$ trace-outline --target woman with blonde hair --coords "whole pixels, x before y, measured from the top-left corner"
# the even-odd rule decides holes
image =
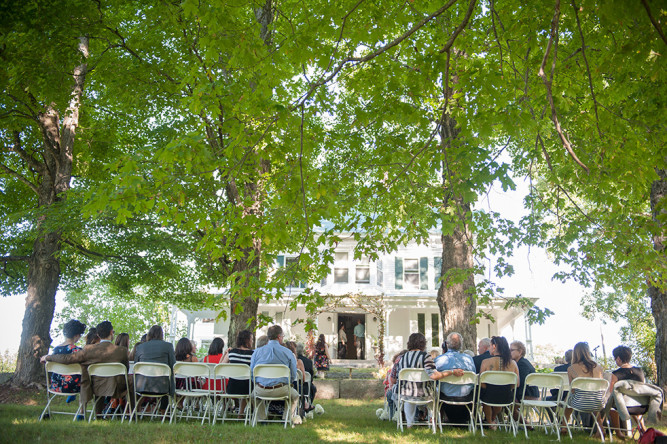
[[[568,376],[570,383],[575,379],[582,377],[603,379],[603,368],[593,360],[591,354],[588,343],[584,342],[579,342],[574,346],[573,353],[572,362],[568,370]],[[568,422],[573,410],[570,406],[584,410],[590,410],[597,407],[600,411],[604,406],[604,393],[600,392],[594,396],[584,394],[573,388],[569,397],[568,406],[565,410],[565,417]],[[601,428],[602,426],[601,418],[597,413],[596,418]]]

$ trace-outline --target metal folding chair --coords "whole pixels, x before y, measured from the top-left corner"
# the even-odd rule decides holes
[[[266,417],[266,422],[284,422],[285,429],[292,420],[291,410],[292,401],[291,384],[287,383],[288,387],[287,394],[282,396],[260,396],[256,394],[257,383],[256,378],[258,377],[276,379],[277,378],[286,378],[289,382],[291,375],[290,369],[286,366],[281,364],[257,364],[253,370],[253,381],[255,381],[255,390],[252,395],[253,407],[253,412],[254,410],[252,425],[255,426],[257,422],[260,405],[265,409]],[[268,419],[269,403],[272,401],[282,401],[285,403],[284,420],[272,420]]]
[[[516,437],[516,423],[514,422],[513,415],[516,393],[516,386],[518,381],[518,377],[515,372],[499,371],[488,371],[480,374],[479,379],[479,388],[477,396],[477,412],[478,422],[482,436],[484,436],[482,405],[486,405],[492,407],[501,407],[500,415],[504,417],[504,426],[510,428]],[[492,403],[481,399],[482,384],[488,384],[500,386],[507,386],[508,394],[507,398],[512,400],[506,403]]]
[[[405,368],[400,370],[398,382],[398,401],[397,408],[399,413],[397,427],[403,432],[403,409],[405,404],[410,404],[418,406],[426,406],[430,411],[431,415],[429,421],[419,422],[414,422],[413,425],[426,425],[432,428],[433,433],[436,433],[436,428],[438,400],[437,381],[431,380],[426,372],[423,368]],[[424,392],[428,395],[424,397],[411,397],[403,394],[403,388],[408,383],[418,383],[423,384]]]
[[[588,413],[596,417],[605,406],[604,402],[604,398],[609,386],[609,380],[598,378],[579,377],[571,381],[570,388],[565,404],[566,408],[572,408],[575,413],[579,414],[584,413]],[[571,426],[565,419],[565,408],[561,409],[561,422],[564,422],[570,438],[572,438],[571,427],[575,428],[574,424]],[[595,430],[599,430],[603,443],[605,431],[601,429],[597,420],[595,420],[594,425],[591,429],[590,436]],[[575,390],[578,393],[577,397],[581,403],[579,408],[571,405]],[[587,407],[580,407],[584,405]]]
[[[472,389],[469,401],[460,401],[448,400],[442,396],[442,387],[439,388],[438,419],[439,430],[442,432],[442,426],[447,425],[460,426],[467,425],[469,430],[475,434],[476,430],[474,412],[478,383],[478,376],[475,372],[467,371],[460,377],[452,375],[446,377],[439,380],[440,385],[445,383],[455,385],[471,385]],[[459,406],[464,406],[467,410],[469,414],[469,422],[466,424],[462,424],[449,422],[443,423],[440,413],[440,407],[444,404]]]
[[[183,378],[185,381],[185,387],[181,389],[176,389],[173,399],[170,423],[172,423],[177,415],[179,419],[197,419],[201,418],[202,425],[207,418],[210,422],[211,396],[211,391],[208,389],[202,389],[198,387],[198,382],[204,379],[209,379],[211,375],[210,367],[206,363],[178,362],[174,365],[173,372],[175,378]]]
[[[527,375],[525,380],[522,399],[519,408],[519,422],[522,422],[526,438],[528,438],[526,420],[528,417],[531,427],[543,427],[546,435],[549,430],[556,433],[558,441],[560,441],[560,426],[558,422],[559,414],[552,413],[558,410],[559,402],[563,389],[563,385],[561,375],[534,373]],[[536,400],[525,399],[526,386],[536,386],[540,394],[540,398]],[[557,399],[552,401],[545,400],[551,394],[550,389],[558,389]],[[538,422],[533,422],[533,415]]]
[[[130,403],[127,369],[123,363],[98,363],[96,364],[92,364],[88,367],[88,371],[91,381],[91,388],[93,395],[93,405],[89,420],[90,423],[93,418],[97,419],[97,415],[95,413],[95,407],[99,397],[111,396],[113,393],[103,393],[99,394],[95,392],[94,378],[114,378],[118,376],[123,376],[126,389],[125,397],[125,406],[122,413],[121,424],[124,420],[126,415],[131,410]],[[112,418],[115,417],[117,409],[113,413]]]
[[[244,421],[244,425],[249,424],[251,417],[251,374],[250,367],[246,364],[224,363],[215,366],[214,373],[216,384],[218,379],[224,380],[230,378],[238,380],[247,380],[248,388],[248,394],[234,394],[226,393],[221,383],[221,391],[214,390],[215,404],[215,411],[213,423],[217,421],[219,412],[222,408],[222,416],[221,420],[223,423],[227,420]],[[244,418],[228,418],[227,413],[234,405],[234,401],[240,401],[246,399],[246,405]]]
[[[151,420],[160,415],[155,414],[158,413],[160,401],[165,397],[169,401],[171,400],[170,390],[166,393],[156,393],[145,391],[139,391],[137,384],[137,376],[141,375],[147,378],[167,378],[171,388],[172,370],[168,365],[160,363],[146,362],[136,362],[133,367],[134,395],[135,404],[134,409],[131,415],[130,421],[134,418],[138,423],[138,414],[144,416],[146,412],[146,407],[139,413],[140,402],[144,399],[151,399],[155,401],[155,405],[151,413]],[[171,402],[167,403],[162,419],[163,424],[171,408]]]
[[[47,402],[45,407],[39,418],[40,422],[48,413],[49,417],[53,414],[73,415],[74,416],[73,420],[74,422],[81,413],[85,419],[86,409],[85,405],[79,399],[79,406],[75,413],[64,411],[55,411],[51,410],[51,404],[53,400],[63,396],[67,397],[80,394],[80,389],[76,392],[66,393],[55,391],[51,389],[51,375],[57,374],[63,376],[73,376],[82,374],[82,370],[80,364],[64,364],[48,361],[45,364],[46,383],[47,389],[46,394]]]

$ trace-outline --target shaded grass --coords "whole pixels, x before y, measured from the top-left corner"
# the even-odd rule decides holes
[[[275,424],[253,428],[233,423],[202,426],[194,422],[162,425],[158,422],[143,421],[138,424],[121,424],[117,421],[72,422],[70,417],[59,415],[39,423],[38,418],[44,404],[44,398],[36,398],[38,405],[0,404],[0,442],[25,443],[45,441],[55,442],[116,443],[135,443],[226,442],[241,443],[248,442],[277,443],[300,442],[353,442],[376,443],[448,442],[467,443],[486,441],[508,443],[525,440],[523,433],[516,437],[501,431],[489,432],[485,439],[461,429],[448,429],[441,434],[434,435],[424,427],[417,427],[403,433],[396,431],[396,423],[376,420],[375,409],[383,407],[380,400],[361,400],[343,399],[319,401],[327,412],[294,428],[283,429],[281,425]],[[555,442],[555,437],[547,437],[541,432],[529,432],[531,443]],[[573,442],[600,442],[578,432]],[[58,409],[76,410],[76,406],[59,403]],[[661,430],[667,431],[667,424],[663,419]],[[569,439],[565,438],[562,442],[569,443]]]

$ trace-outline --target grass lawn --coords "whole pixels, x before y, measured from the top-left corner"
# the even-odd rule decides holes
[[[362,442],[366,443],[443,442],[469,443],[482,441],[505,442],[525,441],[523,434],[514,437],[510,434],[500,431],[488,433],[484,440],[478,433],[475,437],[466,431],[450,429],[435,435],[422,426],[402,433],[396,430],[396,423],[376,420],[375,410],[383,406],[380,400],[367,401],[346,399],[319,401],[326,413],[293,428],[283,429],[281,425],[274,424],[250,428],[241,424],[209,425],[202,426],[196,423],[180,423],[171,425],[145,421],[138,424],[122,424],[118,421],[72,422],[70,417],[59,415],[52,419],[39,422],[38,418],[45,403],[43,392],[8,392],[0,385],[0,442],[15,443],[54,442],[117,443],[130,443],[231,442],[281,443],[286,442]],[[547,437],[541,432],[529,432],[531,443],[555,442],[555,437]],[[600,442],[589,438],[584,434],[576,434],[573,442]],[[667,431],[667,420],[663,420],[661,431]],[[562,442],[569,443],[570,439],[566,438]]]

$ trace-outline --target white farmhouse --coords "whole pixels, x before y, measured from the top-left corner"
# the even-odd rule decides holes
[[[404,348],[411,333],[420,332],[426,336],[429,346],[437,349],[444,340],[436,297],[441,263],[440,233],[431,233],[429,245],[409,244],[390,254],[382,254],[377,261],[354,259],[355,242],[351,233],[341,235],[342,240],[336,248],[334,264],[325,279],[311,287],[327,297],[328,302],[316,316],[317,334],[324,334],[329,345],[331,358],[338,357],[339,325],[344,324],[349,343],[346,359],[356,359],[352,338],[354,327],[360,319],[365,327],[365,360],[372,361],[378,350],[380,335],[384,341],[385,361]],[[501,334],[511,340],[525,341],[530,356],[532,349],[530,327],[520,309],[503,310],[504,300],[497,300],[490,306],[477,307],[493,316],[495,323],[483,318],[477,327],[477,339]],[[172,325],[187,323],[188,336],[205,348],[215,336],[222,337],[227,345],[228,321],[216,319],[217,313],[211,310],[191,311],[174,309]],[[259,304],[259,312],[272,318],[284,328],[286,338],[301,341],[306,339],[305,324],[296,321],[308,318],[304,306],[292,311],[289,306],[292,299],[304,290],[304,284],[295,283],[282,300]],[[297,255],[278,255],[278,266],[284,266]],[[476,344],[464,338],[464,348],[476,352]],[[265,333],[265,326],[256,336]]]

